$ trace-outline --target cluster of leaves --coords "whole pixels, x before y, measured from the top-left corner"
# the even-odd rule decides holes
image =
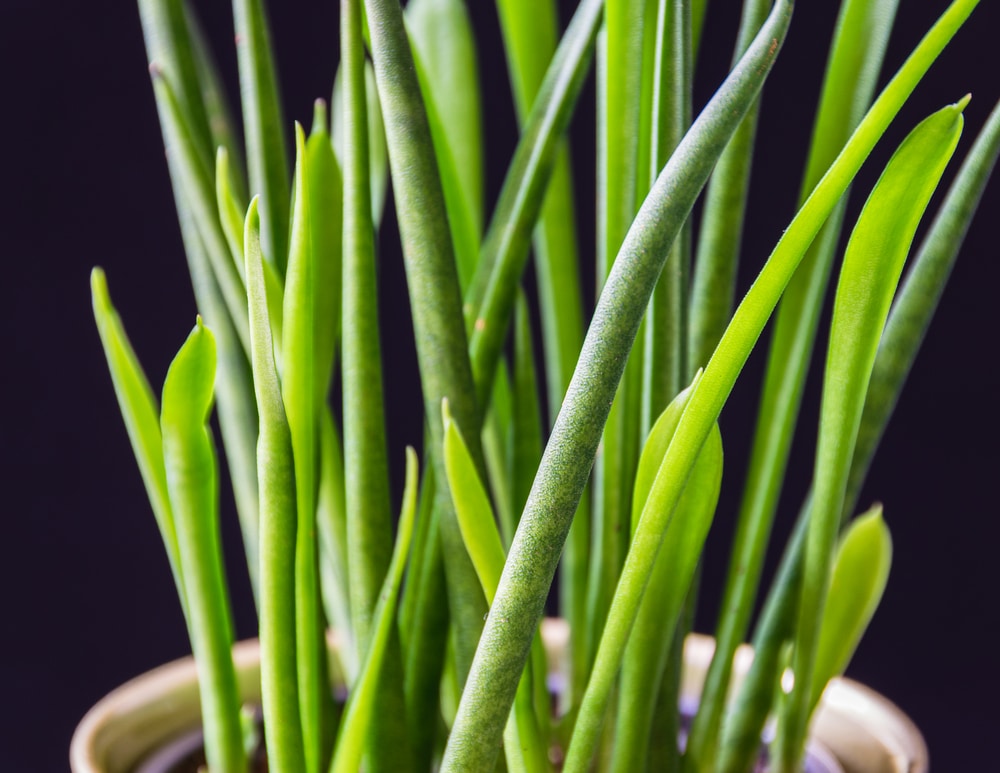
[[[778,713],[773,769],[799,769],[810,717],[829,678],[843,672],[885,587],[892,547],[878,507],[850,521],[864,475],[1000,147],[1000,108],[970,152],[899,293],[896,288],[919,221],[959,141],[966,98],[929,116],[901,143],[869,197],[843,255],[831,323],[813,485],[753,636],[757,658],[730,712],[723,712],[735,648],[745,639],[852,179],[919,81],[977,4],[955,0],[876,99],[872,98],[898,0],[844,0],[832,43],[798,212],[738,307],[733,292],[760,91],[790,24],[791,0],[746,0],[732,72],[699,115],[691,117],[692,67],[706,2],[582,0],[560,40],[554,2],[497,0],[521,135],[495,208],[484,218],[482,142],[475,42],[462,0],[365,0],[341,0],[341,62],[330,120],[319,102],[309,136],[296,125],[291,175],[268,28],[261,0],[234,0],[246,164],[197,20],[181,0],[139,0],[184,243],[202,318],[174,360],[158,405],[112,306],[102,271],[92,274],[95,314],[123,413],[170,561],[200,673],[209,769],[247,769],[231,649],[232,628],[218,535],[218,471],[207,418],[216,403],[259,613],[264,728],[271,769],[284,771],[357,770],[491,770],[501,747],[510,770],[587,769],[737,771],[752,767],[768,714]],[[674,741],[683,635],[690,624],[700,554],[715,512],[722,476],[722,442],[716,421],[743,366],[777,306],[768,369],[711,670],[682,758]],[[427,465],[421,477],[410,449],[401,513],[393,537],[374,248],[389,177],[396,206],[425,404]],[[571,169],[564,135],[595,50],[598,76],[598,300],[585,335]],[[538,623],[557,570],[562,611],[571,629],[567,683],[552,713]],[[519,283],[532,254],[539,287],[545,378],[535,372],[533,324]],[[328,688],[332,670],[346,681],[350,699],[338,708]],[[695,240],[686,222],[707,183],[701,228]],[[552,427],[544,447],[539,386],[544,381]],[[329,625],[343,641],[331,666],[325,642]],[[335,373],[343,386],[340,412],[327,402]],[[797,678],[787,694],[776,686],[789,664]]]

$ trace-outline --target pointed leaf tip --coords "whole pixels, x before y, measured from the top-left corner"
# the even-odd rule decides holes
[[[326,102],[322,98],[318,98],[314,101],[313,122],[311,128],[311,135],[319,132],[324,133],[328,133],[328,112]]]
[[[100,298],[103,306],[108,294],[106,276],[103,268],[96,266],[92,268],[90,276],[90,281],[92,296],[95,301]]]

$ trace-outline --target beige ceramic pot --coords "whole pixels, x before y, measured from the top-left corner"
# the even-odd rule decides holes
[[[192,658],[185,658],[157,668],[119,687],[91,709],[79,725],[72,740],[70,758],[72,773],[130,773],[151,753],[197,727],[200,717],[196,670]],[[888,700],[850,679],[837,679],[827,689],[812,729],[820,757],[825,747],[846,773],[927,773],[928,759],[925,743],[912,721]],[[696,702],[715,645],[711,638],[695,635],[686,640],[684,698]],[[256,640],[238,643],[233,651],[242,701],[255,704],[260,698],[258,646]],[[548,619],[542,625],[553,673],[564,673],[568,628],[563,621]],[[745,673],[753,654],[745,647],[737,655],[735,667],[736,678]]]
[[[859,683],[846,678],[836,678],[828,685],[812,723],[811,737],[817,748],[816,753],[822,755],[822,749],[828,750],[846,773],[927,773],[929,766],[928,751],[923,738],[913,721],[888,699]],[[709,636],[691,635],[685,642],[685,672],[683,690],[696,703],[714,651],[714,640]],[[752,649],[744,644],[737,652],[734,663],[734,687],[738,686],[752,662]]]

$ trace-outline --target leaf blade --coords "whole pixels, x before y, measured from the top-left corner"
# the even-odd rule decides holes
[[[835,299],[820,415],[813,498],[800,608],[810,612],[799,616],[793,665],[797,679],[782,714],[777,742],[778,769],[792,769],[804,752],[810,682],[814,670],[820,619],[814,612],[822,610],[827,591],[833,546],[840,521],[849,471],[866,393],[878,345],[899,276],[918,223],[958,141],[966,99],[932,114],[913,130],[896,151],[869,197],[847,245]]]
[[[245,770],[246,759],[243,747],[239,697],[231,649],[233,641],[233,625],[223,568],[219,527],[217,461],[207,423],[214,397],[216,354],[215,339],[200,319],[171,364],[164,383],[160,420],[167,485],[177,533],[179,556],[188,597],[191,642],[198,669],[207,761],[215,770]]]

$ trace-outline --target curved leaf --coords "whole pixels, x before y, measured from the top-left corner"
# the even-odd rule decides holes
[[[587,67],[603,4],[602,0],[584,0],[578,8],[549,67],[508,170],[482,245],[475,275],[465,295],[465,320],[470,329],[469,347],[477,392],[482,401],[488,395],[509,325],[517,291],[528,256],[531,234],[542,206],[562,134],[568,124],[587,72]]]
[[[480,480],[459,428],[452,418],[445,399],[442,408],[444,427],[444,452],[449,484],[464,542],[481,583],[488,605],[493,601],[506,557],[488,495]],[[504,730],[504,747],[508,768],[519,773],[532,773],[549,770],[546,747],[540,735],[534,709],[532,686],[534,676],[532,666],[544,660],[544,655],[540,660],[535,657],[521,675],[512,711]],[[540,651],[541,643],[536,636],[532,648]]]
[[[444,456],[449,485],[464,543],[483,588],[488,605],[492,603],[505,560],[505,553],[489,499],[461,433],[451,414],[446,398],[442,404],[442,417],[444,425]]]
[[[815,667],[809,702],[810,712],[815,709],[829,680],[844,672],[880,602],[888,579],[892,558],[892,539],[883,518],[881,505],[877,505],[853,521],[841,538],[833,564],[827,603],[824,610],[820,630]]]
[[[444,198],[425,107],[422,98],[398,0],[365,0],[373,60],[385,127],[397,214],[401,236],[427,424],[430,429],[431,462],[440,481],[447,479],[443,463],[443,427],[440,417],[441,400],[447,396],[456,418],[464,427],[480,427],[481,410],[474,386],[462,313],[462,300]],[[461,536],[450,501],[444,495],[438,500],[441,509],[440,530],[449,591],[448,602],[456,634],[455,658],[460,684],[464,682],[482,627],[486,604],[473,568],[463,548]],[[483,466],[478,432],[469,436],[470,450],[480,470]]]
[[[169,367],[164,384],[160,422],[163,439],[163,456],[190,616],[191,643],[198,670],[207,762],[213,769],[238,771],[246,768],[240,714],[240,704],[232,656],[233,628],[225,579],[219,529],[217,459],[207,424],[214,397],[216,354],[215,339],[200,319]]]
[[[845,503],[845,512],[851,512],[874,453],[923,340],[980,199],[1000,155],[1000,102],[997,102],[938,210],[934,220],[901,286],[889,315],[876,359],[862,417]]]
[[[688,748],[710,769],[718,743],[723,708],[736,648],[746,637],[763,566],[764,556],[783,480],[828,279],[839,238],[847,196],[843,197],[803,258],[780,301],[769,346],[767,373],[764,381],[749,466],[736,529],[716,637],[716,648],[693,725]],[[814,186],[839,153],[871,103],[899,0],[843,0],[830,48],[803,184],[803,197]],[[705,331],[705,340],[715,344],[717,333]],[[718,301],[728,310],[731,299]]]
[[[942,109],[919,124],[894,153],[863,209],[847,247],[835,297],[820,416],[813,497],[800,608],[809,612],[799,615],[793,668],[797,680],[779,722],[776,759],[779,770],[794,770],[804,750],[810,686],[814,668],[819,624],[829,582],[830,563],[843,505],[848,476],[867,389],[879,341],[902,268],[919,221],[958,141],[963,123],[961,114],[969,98]]]
[[[490,769],[498,748],[499,740],[565,539],[588,476],[589,461],[594,458],[611,403],[650,296],[671,245],[725,143],[753,99],[773,61],[789,21],[790,5],[780,2],[745,57],[715,95],[667,165],[641,209],[604,288],[562,411],[557,419],[511,549],[449,741],[442,766],[443,771]],[[717,383],[694,420],[687,454],[678,466],[683,482],[731,387]],[[750,349],[770,310],[766,301],[755,309],[755,320],[739,326],[741,343],[736,347]],[[627,638],[630,621],[610,619],[604,631]],[[794,249],[780,262],[789,274],[799,256]],[[776,277],[771,306],[776,300],[784,281]],[[727,377],[734,380],[743,360],[733,366]]]
[[[164,462],[158,403],[126,334],[120,318],[112,303],[103,270],[95,267],[91,274],[93,312],[116,394],[134,455],[163,541],[186,622],[190,626],[173,514],[170,503]]]
[[[638,770],[646,766],[656,704],[675,630],[697,569],[706,537],[713,520],[721,486],[723,459],[721,436],[716,425],[702,449],[666,529],[627,647],[622,668],[612,770],[624,772]],[[647,509],[659,509],[663,504],[648,496],[693,387],[689,387],[676,397],[655,423],[640,458],[633,501],[633,530],[640,529],[642,513]]]

